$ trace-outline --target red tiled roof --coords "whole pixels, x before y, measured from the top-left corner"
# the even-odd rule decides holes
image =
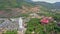
[[[39,22],[43,23],[47,23],[45,24],[49,23],[49,20],[48,19],[40,19],[42,20]]]

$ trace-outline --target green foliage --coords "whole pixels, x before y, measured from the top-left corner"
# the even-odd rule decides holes
[[[26,2],[24,1],[26,0],[0,0],[0,9],[9,8],[18,8],[16,7],[21,8],[22,6],[23,5],[27,5],[31,6],[31,4],[29,4]]]
[[[17,4],[16,0],[0,0],[1,5],[0,3],[0,9],[5,8],[10,8],[8,7],[12,8],[10,7],[16,7],[17,5]]]
[[[32,34],[33,30],[35,33],[36,34],[50,34],[52,30],[53,31],[57,31],[57,34],[59,31],[60,33],[59,28],[55,22],[51,22],[43,26],[44,25],[41,25],[39,21],[41,19],[33,18],[27,23],[27,29],[25,34]],[[46,29],[46,32],[44,32],[44,29]]]
[[[15,31],[8,31],[5,33],[3,34],[17,34],[17,31],[13,30]]]
[[[32,34],[32,30],[33,32],[35,27],[37,27],[35,26],[39,24],[38,21],[39,19],[34,18],[32,19],[27,23],[28,25],[27,24],[27,29],[26,34],[30,34],[31,33]]]
[[[56,21],[60,21],[60,14],[55,13],[57,14],[53,15],[53,17]]]

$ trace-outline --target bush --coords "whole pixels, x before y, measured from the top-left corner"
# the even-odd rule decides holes
[[[5,33],[3,34],[17,34],[17,31],[13,30],[15,31],[8,31]]]
[[[49,23],[44,26],[40,24],[39,20],[41,19],[33,18],[27,23],[27,27],[28,26],[25,34],[32,34],[33,30],[35,33],[36,34],[51,34],[51,32],[52,30],[54,34],[55,30],[57,32],[59,32],[59,29],[56,23],[54,22]],[[46,32],[43,30],[46,29]]]

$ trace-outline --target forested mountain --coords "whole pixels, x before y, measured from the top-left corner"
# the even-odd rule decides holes
[[[42,2],[34,2],[30,0],[0,0],[0,17],[11,17],[22,16],[23,12],[24,13],[23,17],[26,13],[28,15],[30,13],[38,13],[39,12],[45,14],[46,13],[46,14],[52,12],[54,12],[52,13],[56,12],[55,8],[56,9],[60,9],[59,7],[60,5],[60,3],[59,2],[51,4],[52,3]],[[60,10],[59,10],[58,14],[60,11]],[[51,9],[52,9],[52,10],[51,11]],[[44,12],[45,12],[45,13],[44,13]]]
[[[17,6],[17,4],[16,0],[0,0],[0,8],[4,8],[13,7]]]
[[[60,2],[52,3],[45,2],[39,1],[35,2],[31,0],[30,1],[30,3],[36,4],[37,5],[41,5],[47,8],[56,9],[60,9],[59,6],[60,8]]]
[[[60,9],[60,2],[57,2],[53,4],[55,7],[55,8]]]
[[[52,4],[51,3],[47,3],[47,2],[40,2],[39,0],[38,2],[35,2],[31,0],[0,0],[0,8],[6,8],[6,7],[10,7],[11,8],[11,7],[19,7],[22,6],[22,4],[26,4],[26,3],[28,4],[28,3],[31,3],[37,5],[43,6],[47,8],[55,8],[55,9],[59,8],[60,9],[59,7],[60,7],[60,2],[57,2]],[[27,2],[28,2],[28,3]]]

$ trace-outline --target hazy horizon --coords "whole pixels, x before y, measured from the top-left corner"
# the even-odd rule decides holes
[[[37,2],[38,1],[42,1],[50,3],[53,3],[60,2],[60,0],[33,0],[31,1]]]

